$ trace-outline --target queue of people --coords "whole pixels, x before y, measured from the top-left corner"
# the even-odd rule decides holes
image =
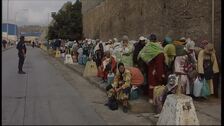
[[[213,78],[214,74],[219,73],[218,65],[214,47],[213,44],[206,41],[201,41],[201,46],[196,48],[196,44],[192,39],[183,37],[174,41],[169,37],[165,37],[164,41],[159,41],[154,33],[147,37],[141,36],[138,41],[130,41],[127,35],[123,36],[121,42],[120,42],[115,38],[107,42],[103,42],[98,39],[94,40],[88,39],[81,41],[75,41],[75,44],[71,48],[62,43],[59,47],[62,54],[71,54],[74,62],[77,64],[84,65],[90,60],[96,64],[97,73],[95,76],[102,78],[102,83],[107,84],[107,89],[108,103],[105,104],[112,110],[117,109],[119,102],[122,103],[124,112],[128,112],[128,100],[132,97],[137,98],[140,93],[148,96],[149,102],[155,104],[158,108],[156,113],[160,113],[162,104],[163,104],[167,95],[176,92],[177,85],[180,85],[180,92],[183,94],[198,98],[202,97],[205,98],[210,95],[217,94],[217,83],[213,83]],[[136,90],[139,90],[137,94],[134,94]],[[159,91],[159,87],[161,87]]]

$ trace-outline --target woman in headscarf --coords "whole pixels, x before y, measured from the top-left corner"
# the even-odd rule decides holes
[[[98,46],[97,44],[95,53],[96,57],[96,61],[95,61],[97,66],[98,72],[97,76],[99,77],[103,77],[104,75],[103,74],[103,70],[100,66],[102,65],[102,60],[104,56],[104,48],[102,43],[98,43]]]
[[[169,77],[167,76],[173,73],[174,61],[176,54],[176,49],[171,38],[170,37],[166,37],[164,40],[164,43],[166,43],[164,48],[164,52],[166,67],[166,77]]]
[[[114,73],[116,72],[116,63],[115,58],[111,55],[110,51],[106,51],[105,54],[104,58],[102,60],[102,65],[100,66],[102,70],[103,68],[103,76],[104,74],[103,78],[103,82],[106,82],[107,81],[107,77],[110,70],[111,71]]]
[[[181,93],[186,95],[190,95],[190,84],[188,76],[188,57],[185,47],[186,41],[185,39],[181,39],[177,41],[174,41],[174,42],[176,49],[176,57],[174,63],[174,71],[177,76],[179,76],[180,81],[181,85]]]
[[[217,89],[218,85],[213,85],[213,77],[215,73],[219,73],[219,69],[215,53],[214,46],[213,44],[209,43],[204,47],[205,48],[201,50],[198,55],[198,64],[197,69],[201,79],[206,78],[204,79],[208,82],[210,89],[210,94],[214,94],[215,93],[216,95],[216,96],[218,95],[218,91]],[[214,86],[216,91],[216,92],[214,92]]]
[[[128,36],[125,35],[124,37],[123,35],[123,39],[121,51],[120,54],[121,52],[121,60],[120,62],[124,63],[125,67],[126,66],[132,67],[133,65],[133,47],[130,43],[129,45],[129,41]]]
[[[112,84],[110,89],[108,89],[107,94],[109,100],[110,98],[114,97],[119,101],[122,103],[123,107],[123,112],[127,113],[128,109],[128,102],[130,90],[131,82],[131,74],[129,70],[127,69],[125,69],[125,67],[123,63],[119,63],[118,66],[118,71],[116,75],[115,74],[115,78],[113,84]]]
[[[186,41],[186,46],[185,44],[187,54],[188,56],[188,61],[187,65],[188,64],[187,68],[188,76],[190,84],[190,94],[194,95],[193,94],[193,88],[194,84],[193,86],[195,80],[197,76],[197,69],[196,71],[197,65],[197,60],[195,54],[195,42],[193,41],[189,38]]]
[[[138,67],[140,69],[144,76],[144,83],[145,84],[141,85],[141,87],[144,92],[144,94],[147,94],[148,92],[148,74],[147,65],[140,57],[138,60],[138,55],[139,53],[143,48],[146,44],[146,38],[142,36],[139,38],[139,42],[134,45],[135,46],[134,48],[133,57],[133,61],[134,65]]]
[[[166,84],[165,83],[165,58],[162,46],[161,45],[159,42],[157,42],[156,36],[153,34],[151,34],[150,37],[150,42],[145,45],[145,46],[140,52],[138,56],[138,58],[142,58],[142,60],[146,62],[148,66],[148,80],[149,88],[148,86],[149,92],[149,102],[152,103],[153,94],[153,90],[155,86],[162,85]]]

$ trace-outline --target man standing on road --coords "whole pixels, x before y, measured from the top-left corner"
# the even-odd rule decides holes
[[[4,40],[3,38],[2,43],[5,50],[7,42],[5,39]]]
[[[19,60],[18,69],[19,69],[18,73],[21,74],[26,74],[22,69],[24,63],[26,52],[26,48],[24,38],[24,36],[21,36],[20,39],[19,43],[17,45]]]

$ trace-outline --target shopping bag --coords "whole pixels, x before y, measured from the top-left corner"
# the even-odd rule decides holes
[[[83,55],[83,61],[82,59],[83,63],[82,64],[86,65],[87,61],[88,61],[88,57],[85,55]]]
[[[204,78],[203,83],[203,85],[201,91],[201,95],[202,97],[206,97],[210,95],[210,90],[208,84],[208,83]]]
[[[108,73],[107,80],[107,84],[110,85],[113,83],[114,77],[115,76],[114,73]]]
[[[82,65],[83,64],[83,60],[82,56],[79,56],[78,59],[78,64]]]
[[[97,76],[97,71],[98,73],[96,63],[93,61],[87,61],[83,74],[84,77],[95,76]]]
[[[139,98],[140,96],[140,92],[138,87],[134,86],[131,88],[130,94],[130,98],[129,96],[130,100],[135,100]]]
[[[195,81],[194,80],[193,94],[195,97],[200,97],[201,96],[201,92],[203,84],[203,80],[200,81],[198,77],[197,77]]]

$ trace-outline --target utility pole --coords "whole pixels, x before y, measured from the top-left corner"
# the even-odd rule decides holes
[[[9,0],[7,0],[7,42],[8,40],[8,33],[9,31],[8,26],[9,20],[8,22],[9,9]]]

